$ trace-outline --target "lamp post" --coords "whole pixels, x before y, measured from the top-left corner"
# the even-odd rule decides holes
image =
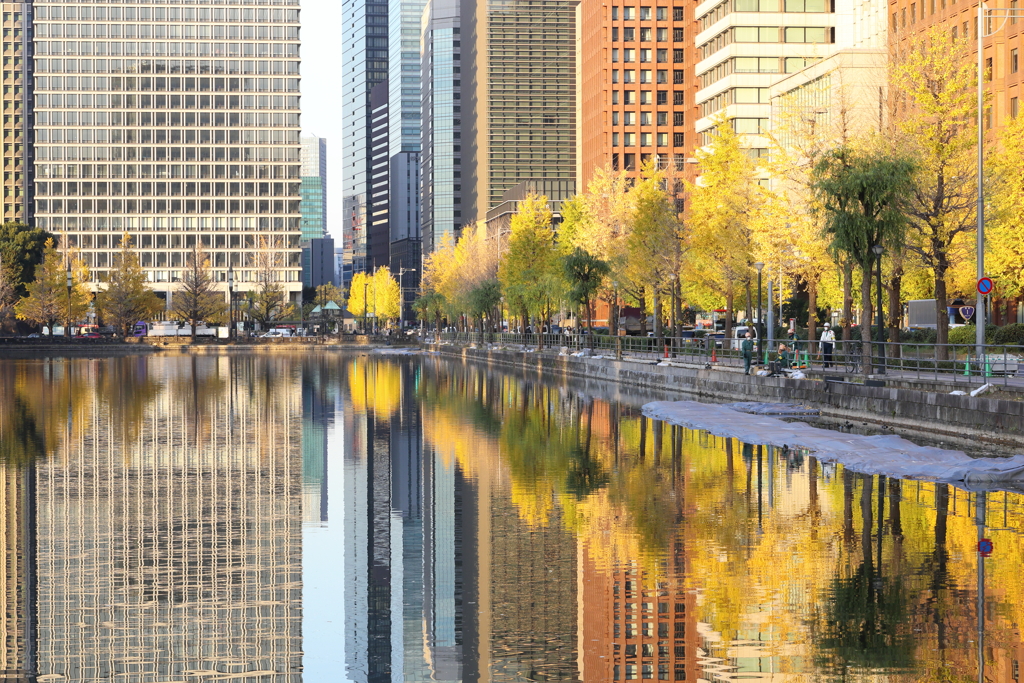
[[[233,312],[234,310],[234,279],[233,268],[229,265],[228,276],[229,310],[229,341],[234,341],[235,337],[235,325]]]
[[[367,293],[368,281],[364,280],[364,296],[363,329],[363,333],[367,335],[368,302],[367,299]]]
[[[72,298],[71,298],[73,282],[73,273],[69,264],[66,271],[67,303],[67,321],[64,332],[65,337],[70,338],[70,332],[72,316]]]
[[[758,354],[759,359],[763,355],[764,351],[762,339],[763,339],[762,321],[762,271],[765,264],[762,262],[756,262],[754,265],[757,271],[758,276],[757,291],[757,314],[756,331]]]
[[[398,278],[400,291],[399,330],[401,334],[404,324],[404,274],[409,273],[416,272],[417,268],[408,268],[400,267],[398,274]]]
[[[872,251],[876,257],[877,275],[876,287],[877,291],[876,299],[877,305],[878,345],[878,374],[885,374],[885,365],[884,328],[883,330],[884,321],[882,305],[882,256],[884,252],[884,245],[877,244],[872,247]]]
[[[619,315],[618,294],[618,285],[617,281],[613,281],[613,294],[615,313],[615,348],[616,360],[622,360],[622,349],[621,332],[619,328],[619,319],[621,316]]]

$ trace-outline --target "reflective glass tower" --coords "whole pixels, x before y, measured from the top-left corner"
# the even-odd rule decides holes
[[[169,6],[161,0],[143,0],[130,4],[69,0],[38,0],[33,4],[35,65],[35,210],[37,226],[59,234],[65,244],[79,248],[89,267],[94,289],[102,286],[123,233],[131,234],[152,287],[170,300],[191,247],[200,242],[207,250],[216,279],[226,284],[228,267],[233,267],[241,290],[255,280],[255,250],[264,241],[276,251],[279,278],[290,293],[300,292],[299,0],[196,0],[183,6]]]
[[[302,136],[301,165],[301,239],[304,241],[321,238],[325,235],[327,222],[326,197],[326,177],[327,172],[326,151],[326,139],[315,136]]]

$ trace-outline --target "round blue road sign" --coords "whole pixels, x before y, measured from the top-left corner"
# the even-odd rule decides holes
[[[984,538],[986,539],[981,539],[978,543],[978,550],[979,554],[983,557],[989,557],[992,553],[994,549],[993,543],[990,539]]]
[[[977,284],[977,291],[981,294],[985,295],[990,293],[993,289],[993,282],[989,277],[984,277],[979,280]]]

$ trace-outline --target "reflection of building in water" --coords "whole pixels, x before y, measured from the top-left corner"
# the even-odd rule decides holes
[[[287,360],[192,357],[149,360],[149,375],[164,384],[140,412],[132,440],[120,445],[121,428],[108,405],[96,402],[87,420],[88,428],[73,427],[72,449],[37,464],[38,673],[74,681],[100,681],[128,675],[142,681],[184,677],[197,669],[246,680],[245,672],[276,672],[275,681],[301,681],[301,412],[300,378],[287,370]]]
[[[35,658],[33,557],[34,539],[34,499],[32,493],[33,478],[30,469],[0,463],[0,563],[0,577],[4,608],[0,626],[0,680],[13,681],[34,680]]]
[[[302,483],[303,523],[309,525],[326,525],[328,518],[328,476],[327,459],[328,431],[334,411],[333,401],[325,394],[318,372],[304,372],[302,391],[303,412],[302,429]]]

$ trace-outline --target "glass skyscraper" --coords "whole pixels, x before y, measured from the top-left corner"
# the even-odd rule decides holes
[[[327,217],[326,202],[326,177],[327,172],[326,155],[326,139],[315,136],[302,136],[301,161],[301,241],[305,241],[321,238],[326,234]]]
[[[370,94],[374,86],[385,81],[388,75],[388,0],[343,0],[342,9],[343,14],[342,110],[345,139],[343,143],[343,239],[352,272],[365,270],[367,257],[367,231],[369,223],[370,129]]]
[[[29,27],[31,23],[31,4],[19,2],[2,2],[3,35],[3,136],[4,140],[3,157],[4,178],[3,221],[28,221],[31,213],[30,201],[26,193],[30,190],[31,147],[27,144],[30,121],[31,47]]]
[[[196,0],[185,6],[169,6],[162,0],[140,0],[131,4],[77,0],[37,0],[34,4],[36,226],[58,234],[64,244],[78,248],[90,268],[95,289],[106,279],[123,232],[132,236],[153,289],[171,298],[192,245],[205,246],[217,281],[226,283],[227,269],[233,266],[237,286],[244,291],[255,279],[255,250],[264,242],[277,252],[279,279],[293,296],[301,290],[300,233],[299,0]]]

